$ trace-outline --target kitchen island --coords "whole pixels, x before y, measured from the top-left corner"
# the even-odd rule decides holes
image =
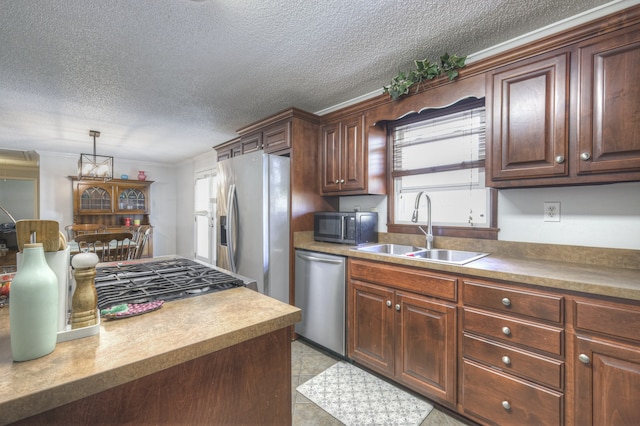
[[[161,309],[143,315],[117,320],[103,320],[98,335],[56,344],[55,352],[35,360],[17,363],[11,357],[8,307],[0,310],[0,425],[15,422],[22,424],[92,424],[291,424],[291,326],[302,318],[299,309],[245,288],[236,288],[210,294],[165,303]]]

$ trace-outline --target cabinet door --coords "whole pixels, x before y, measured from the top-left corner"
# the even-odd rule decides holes
[[[240,149],[241,152],[237,155],[245,154],[257,151],[262,149],[262,136],[263,136],[261,132],[259,132],[246,137],[242,137],[240,141],[241,148]]]
[[[567,175],[568,137],[568,52],[564,52],[492,73],[488,77],[488,93],[491,99],[488,103],[488,111],[491,115],[489,139],[491,165],[489,170],[492,180],[503,180]]]
[[[263,133],[263,148],[266,153],[271,153],[283,151],[288,149],[291,147],[290,128],[290,122],[276,124],[265,129]]]
[[[322,175],[322,185],[321,189],[322,193],[330,193],[340,191],[340,123],[335,123],[323,126],[322,135],[321,153],[322,163],[321,171]]]
[[[87,214],[91,213],[96,214],[112,213],[114,211],[112,185],[99,183],[78,183],[76,191],[76,201],[75,214]]]
[[[148,193],[147,188],[143,186],[137,187],[133,185],[118,185],[116,188],[117,200],[118,204],[115,209],[119,213],[124,213],[141,214],[148,213]]]
[[[340,191],[351,191],[364,190],[366,186],[366,163],[365,159],[366,151],[366,145],[364,131],[364,115],[359,115],[342,122],[340,136],[341,145],[340,186]]]
[[[640,418],[640,347],[634,346],[627,346],[612,342],[580,336],[576,336],[576,358],[573,362],[575,377],[575,424],[584,425],[628,425],[637,424]]]
[[[578,45],[579,91],[577,139],[578,149],[575,154],[578,167],[578,173],[583,174],[617,171],[640,171],[640,82],[638,71],[640,67],[640,26],[636,26],[593,39]]]
[[[396,377],[403,383],[419,392],[451,406],[456,406],[456,306],[435,300],[397,292],[395,306],[397,321]]]
[[[349,357],[377,371],[392,377],[394,373],[393,328],[394,313],[393,304],[394,291],[383,287],[355,280],[350,280],[349,335]]]

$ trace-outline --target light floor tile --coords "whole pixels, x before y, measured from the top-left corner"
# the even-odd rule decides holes
[[[332,355],[322,351],[311,345],[301,340],[292,341],[292,414],[294,426],[338,426],[343,424],[298,392],[296,388],[319,374],[341,360]],[[471,424],[462,422],[435,407],[419,426],[463,426]]]

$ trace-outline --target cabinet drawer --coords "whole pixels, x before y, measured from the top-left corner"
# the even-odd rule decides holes
[[[560,296],[526,291],[488,284],[483,282],[463,280],[463,298],[465,305],[471,305],[495,310],[511,314],[516,314],[538,319],[561,323],[563,320],[563,297]]]
[[[457,301],[457,277],[431,273],[419,268],[415,268],[392,265],[376,262],[372,262],[356,259],[349,259],[349,273],[350,277],[370,282],[381,284],[395,288],[452,301]]]
[[[463,324],[464,330],[504,341],[521,345],[556,355],[563,355],[563,330],[558,328],[504,316],[494,314],[465,307],[463,311]]]
[[[575,315],[575,327],[578,329],[602,333],[609,335],[633,340],[640,341],[640,306],[636,306],[600,303],[587,300],[576,300],[574,305]]]
[[[463,386],[462,403],[465,413],[476,416],[495,424],[506,425],[522,425],[526,424],[537,425],[562,425],[563,397],[561,393],[540,387],[522,380],[516,379],[465,360],[463,366]]]
[[[463,338],[463,352],[464,356],[489,365],[503,371],[559,390],[563,389],[564,362],[544,357],[491,341],[465,334]]]

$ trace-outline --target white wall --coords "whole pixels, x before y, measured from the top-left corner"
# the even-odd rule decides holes
[[[498,202],[498,224],[500,228],[499,240],[615,248],[640,249],[640,182],[631,182],[605,185],[500,190]],[[543,222],[543,205],[544,201],[559,201],[561,205],[560,222]]]
[[[498,212],[499,240],[508,241],[630,249],[640,250],[640,182],[603,185],[515,189],[499,189],[498,202]],[[364,211],[377,208],[379,215],[379,232],[386,232],[387,208],[387,196],[348,196],[340,198],[340,210],[352,211],[357,207]],[[545,201],[559,201],[561,205],[560,222],[543,222],[543,206]]]
[[[130,179],[137,179],[138,170],[145,170],[148,180],[154,181],[150,188],[151,206],[150,222],[154,226],[153,237],[153,244],[154,256],[176,254],[176,196],[177,192],[175,167],[141,161],[127,160],[114,158],[114,175],[118,177],[122,174],[128,174]],[[80,155],[73,155],[45,152],[39,152],[40,156],[40,219],[58,221],[62,230],[65,225],[73,223],[73,194],[71,181],[68,176],[77,175],[77,162]]]

